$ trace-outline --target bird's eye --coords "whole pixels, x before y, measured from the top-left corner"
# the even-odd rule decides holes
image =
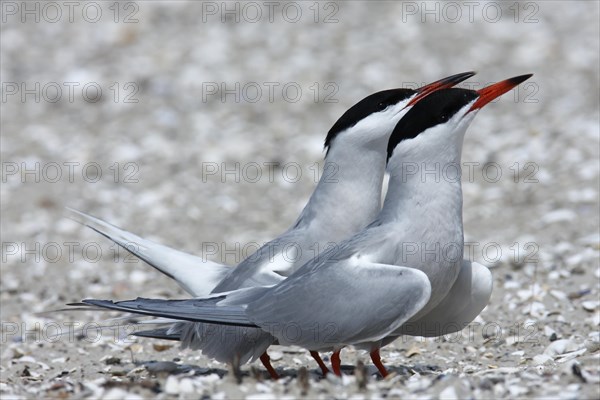
[[[383,103],[385,102],[380,102],[378,105],[378,109],[381,110],[385,110],[383,109],[387,108],[387,104]]]

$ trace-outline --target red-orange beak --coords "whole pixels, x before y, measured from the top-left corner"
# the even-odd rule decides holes
[[[476,72],[471,71],[450,76],[434,82],[417,89],[418,95],[409,102],[407,106],[413,105],[420,100],[435,91],[446,88],[450,88],[463,81],[475,75]]]
[[[491,85],[481,89],[476,92],[480,95],[470,109],[469,112],[480,109],[489,103],[503,94],[509,91],[521,83],[530,78],[534,74],[528,74],[510,78],[505,80]]]

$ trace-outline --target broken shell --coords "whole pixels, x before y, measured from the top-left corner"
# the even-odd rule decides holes
[[[408,358],[410,358],[414,356],[415,355],[421,354],[421,352],[419,348],[417,346],[413,345],[406,351],[405,356]]]
[[[153,349],[158,352],[162,352],[167,350],[173,347],[174,346],[169,344],[153,343]]]
[[[585,301],[581,303],[582,307],[587,311],[592,312],[598,308],[599,308],[600,304],[600,301],[594,301],[588,300],[590,301]]]
[[[574,341],[566,339],[560,339],[562,340],[557,340],[553,342],[544,350],[543,354],[550,355],[548,356],[554,357],[570,352],[578,350],[579,347]]]

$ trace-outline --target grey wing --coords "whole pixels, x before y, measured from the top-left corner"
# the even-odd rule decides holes
[[[161,328],[158,328],[139,331],[132,334],[133,336],[151,338],[167,340],[180,341],[181,337],[180,333],[169,333],[170,327],[165,327]]]
[[[218,293],[255,286],[268,286],[276,284],[285,279],[282,272],[293,268],[296,263],[296,258],[294,245],[298,243],[300,235],[295,232],[289,232],[276,239],[267,243],[240,263],[225,276],[214,288],[212,293]]]
[[[255,324],[248,320],[243,306],[237,305],[218,306],[215,304],[224,299],[224,295],[219,297],[206,299],[172,300],[138,298],[133,300],[115,302],[107,300],[85,299],[83,303],[103,308],[120,311],[152,316],[198,322],[211,322],[226,325],[230,325],[256,327]]]
[[[328,349],[336,346],[381,339],[393,331],[427,304],[431,294],[431,287],[427,276],[419,270],[399,266],[373,263],[355,258],[337,262],[330,262],[302,274],[295,274],[274,288],[258,301],[248,304],[246,311],[249,319],[277,338],[281,345],[296,345],[313,350]]]

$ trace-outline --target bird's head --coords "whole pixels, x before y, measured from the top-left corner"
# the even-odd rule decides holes
[[[379,149],[378,144],[382,144],[383,150],[396,124],[410,110],[412,106],[436,91],[453,86],[474,75],[474,71],[465,73],[456,74],[429,84],[415,90],[402,88],[392,89],[381,91],[368,96],[353,106],[341,116],[329,131],[325,141],[325,147],[328,151],[342,143],[359,148],[372,148]]]
[[[423,98],[418,100],[396,125],[390,137],[388,144],[388,154],[389,162],[409,162],[434,160],[441,156],[458,152],[459,157],[465,131],[479,110],[533,75],[529,74],[511,78],[486,87],[479,90],[471,90],[455,88],[446,88],[438,90]]]

